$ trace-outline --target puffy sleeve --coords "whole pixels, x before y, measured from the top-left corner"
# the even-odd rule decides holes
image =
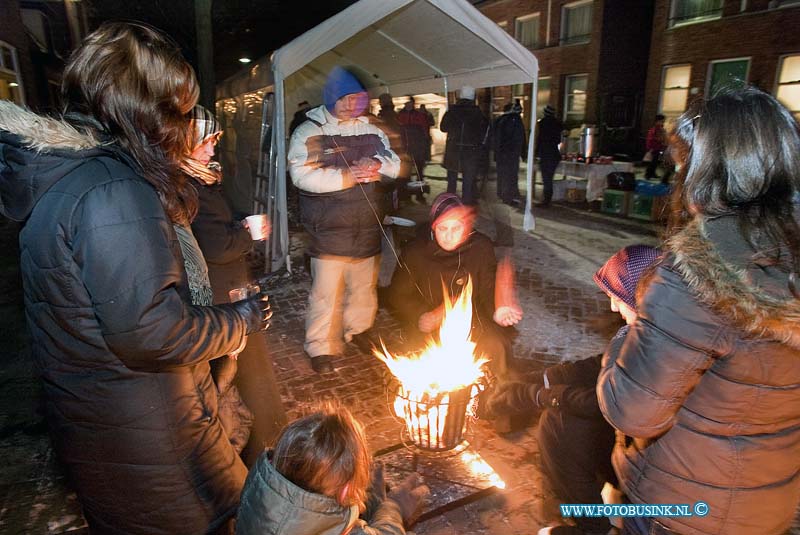
[[[90,189],[78,202],[70,224],[73,253],[80,276],[89,293],[102,335],[109,348],[131,369],[154,371],[191,365],[227,354],[239,346],[245,335],[245,320],[230,307],[214,307],[192,306],[180,295],[178,288],[185,276],[176,248],[177,242],[154,189],[142,180],[111,180]]]
[[[289,171],[294,185],[302,190],[313,193],[325,193],[342,190],[348,188],[342,168],[324,166],[319,159],[318,150],[309,150],[308,145],[311,140],[323,136],[322,128],[307,120],[297,128],[291,136],[288,155]]]
[[[625,335],[616,337],[610,344],[604,356],[597,386],[597,397],[603,415],[613,426],[627,435],[642,438],[657,437],[671,428],[676,414],[714,360],[732,351],[732,343],[720,319],[695,299],[679,274],[670,267],[660,265],[653,276],[639,305],[639,315]]]

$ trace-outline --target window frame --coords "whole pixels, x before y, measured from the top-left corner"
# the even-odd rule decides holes
[[[586,80],[586,88],[585,92],[586,98],[586,104],[588,107],[588,83],[589,73],[575,73],[571,74],[565,75],[564,80],[564,94],[563,103],[562,120],[566,123],[571,122],[570,113],[570,108],[569,104],[571,95],[569,91],[569,80],[572,78],[584,77]],[[586,111],[584,108],[583,116],[580,120],[580,122],[585,122],[586,115]]]
[[[659,88],[658,113],[661,114],[665,114],[663,108],[663,103],[665,91],[669,89],[687,89],[687,96],[684,111],[688,108],[691,86],[691,76],[693,68],[692,63],[680,63],[678,64],[670,64],[662,66],[661,77]],[[679,68],[682,67],[689,67],[690,70],[689,75],[689,81],[687,87],[678,87],[666,88],[665,86],[667,75],[667,70],[673,68]]]
[[[722,63],[725,63],[741,61],[747,61],[747,68],[745,74],[745,83],[749,80],[749,76],[752,62],[752,56],[743,57],[725,58],[713,60],[709,60],[707,69],[704,93],[706,98],[711,98],[711,87],[713,76],[714,65]]]
[[[514,18],[514,38],[522,45],[530,50],[534,50],[540,48],[539,34],[541,33],[541,12],[536,12]],[[537,34],[535,37],[533,45],[530,46],[523,43],[519,40],[519,23],[524,23],[534,19],[538,19],[537,30]]]
[[[684,20],[680,21],[676,21],[676,14],[678,2],[685,1],[683,0],[670,0],[670,6],[669,17],[667,23],[669,29],[681,27],[695,24],[699,24],[721,19],[722,17],[724,5],[724,0],[721,0],[721,4],[717,15],[707,15]]]
[[[774,93],[776,100],[778,97],[778,93],[781,86],[792,85],[796,85],[800,86],[800,79],[794,81],[783,83],[780,82],[781,74],[783,67],[784,59],[791,57],[800,57],[800,51],[793,53],[783,54],[779,56],[778,66],[776,71],[774,89]],[[800,121],[800,107],[796,110],[791,109],[782,102],[781,103]]]
[[[559,46],[564,46],[583,45],[591,42],[591,33],[593,24],[590,24],[590,29],[588,34],[586,34],[586,39],[581,41],[568,41],[568,37],[566,36],[567,24],[567,12],[573,9],[589,5],[592,9],[592,19],[594,15],[594,0],[577,0],[577,1],[562,5],[561,8],[561,16],[559,38]]]
[[[0,40],[0,71],[12,75],[15,79],[17,93],[19,96],[19,104],[25,105],[26,101],[24,88],[17,49],[8,42]],[[5,64],[3,50],[1,49],[7,49],[10,53],[13,64],[12,68],[8,68]]]

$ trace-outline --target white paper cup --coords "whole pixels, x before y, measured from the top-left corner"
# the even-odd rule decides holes
[[[245,218],[247,222],[249,231],[253,240],[265,240],[268,236],[262,232],[263,228],[267,221],[267,217],[266,214],[249,215]]]
[[[229,290],[229,299],[231,303],[243,300],[255,295],[260,292],[260,287],[255,284],[249,284],[245,286]]]

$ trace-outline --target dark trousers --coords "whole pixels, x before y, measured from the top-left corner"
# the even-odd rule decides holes
[[[497,180],[497,195],[504,203],[509,204],[513,201],[520,198],[520,194],[518,185],[519,161],[518,154],[510,155],[498,153],[496,158]]]
[[[477,200],[476,181],[478,173],[481,155],[476,151],[468,151],[461,154],[459,158],[460,168],[462,176],[462,199],[465,204],[475,204]],[[447,171],[447,179],[448,185],[446,190],[450,193],[457,193],[457,189],[458,171],[449,169]]]
[[[553,179],[560,160],[556,159],[542,158],[540,161],[540,169],[542,174],[543,188],[543,202],[548,205],[551,202],[553,194]]]
[[[611,462],[611,455],[615,441],[614,429],[603,418],[589,419],[576,416],[562,410],[550,409],[543,412],[539,424],[537,434],[539,443],[542,470],[557,498],[564,503],[581,504],[602,503],[601,491],[606,481],[618,485]],[[611,528],[608,518],[591,518],[577,517],[573,519],[578,527],[588,533],[605,533]]]

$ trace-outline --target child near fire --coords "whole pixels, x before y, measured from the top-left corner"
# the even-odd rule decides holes
[[[277,535],[405,535],[404,525],[411,525],[419,514],[420,507],[430,491],[422,482],[419,474],[412,474],[387,494],[381,464],[375,463],[371,474],[372,461],[363,427],[346,408],[327,402],[314,412],[289,424],[281,431],[274,449],[263,452],[248,475],[242,494],[236,529],[237,535],[253,535],[267,533]],[[359,513],[365,513],[366,521],[359,519]]]
[[[529,383],[509,382],[499,385],[487,400],[487,411],[496,415],[542,411],[537,431],[542,471],[554,494],[563,503],[602,503],[601,491],[606,482],[619,486],[610,460],[615,440],[615,429],[605,421],[598,404],[596,386],[601,364],[602,354],[579,361],[564,363],[547,368],[541,376]],[[626,324],[617,335],[616,340],[636,318],[636,288],[641,278],[655,262],[661,253],[658,249],[644,245],[632,245],[624,248],[611,257],[594,275],[594,281],[610,298],[612,311],[619,312]],[[539,530],[539,535],[604,535],[615,532],[607,518],[574,518],[576,526],[552,526]]]

